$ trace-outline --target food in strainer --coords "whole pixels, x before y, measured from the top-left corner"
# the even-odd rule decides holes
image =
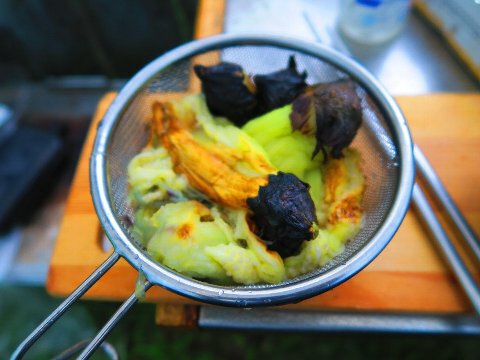
[[[318,268],[340,253],[348,240],[355,236],[361,227],[362,215],[361,201],[365,185],[358,152],[346,147],[352,141],[350,132],[347,141],[339,142],[338,131],[358,128],[356,95],[339,82],[340,89],[327,90],[339,95],[341,100],[335,102],[332,111],[320,109],[315,94],[320,87],[302,87],[302,94],[284,105],[285,97],[273,93],[271,105],[278,108],[248,121],[241,129],[225,118],[214,115],[224,104],[211,111],[207,95],[191,95],[179,100],[153,104],[149,145],[130,162],[128,169],[131,202],[135,209],[134,234],[144,245],[153,258],[166,266],[188,276],[222,284],[278,283]],[[291,59],[288,68],[268,75],[267,80],[277,84],[272,88],[284,91],[302,83],[307,75],[297,72],[295,61]],[[295,103],[301,96],[308,97],[315,106],[315,113],[301,112]],[[341,126],[332,125],[333,117],[343,105],[352,109],[346,109]],[[334,130],[335,136],[318,135],[320,126]],[[239,66],[234,64],[236,75],[247,76]],[[255,91],[256,104],[265,103]],[[320,110],[327,116],[327,120],[318,119]],[[281,80],[286,78],[292,84],[283,86]],[[212,74],[209,68],[200,68],[205,73]],[[306,120],[300,127],[299,116]]]
[[[223,62],[209,67],[201,65],[195,65],[193,69],[202,82],[202,89],[210,112],[214,115],[226,117],[236,125],[241,126],[253,118],[290,103],[300,94],[304,91],[307,86],[305,80],[307,76],[307,72],[299,73],[295,59],[292,54],[286,68],[267,74],[250,77],[239,65],[227,62]]]
[[[308,89],[294,100],[293,105],[293,110],[290,116],[293,130],[297,130],[305,134],[315,134],[317,142],[313,153],[313,157],[321,150],[326,160],[328,149],[332,158],[338,158],[342,157],[342,150],[352,142],[362,121],[362,113],[359,96],[356,93],[356,85],[351,81],[344,80],[326,84],[319,84]]]

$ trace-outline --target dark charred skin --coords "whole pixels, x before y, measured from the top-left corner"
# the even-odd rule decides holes
[[[339,81],[330,83],[317,85],[308,89],[293,102],[292,107],[292,112],[290,116],[293,131],[297,130],[305,134],[315,134],[317,141],[312,157],[316,156],[320,150],[323,152],[325,161],[330,156],[336,159],[341,158],[343,149],[350,145],[354,138],[362,122],[362,111],[359,97],[356,92],[356,85],[351,81]]]
[[[205,95],[208,108],[212,114],[226,117],[238,126],[242,126],[251,119],[290,103],[300,94],[304,91],[307,86],[305,80],[307,76],[306,72],[299,73],[294,56],[290,56],[287,68],[268,74],[255,76],[253,81],[238,64],[222,62],[217,65],[208,67],[201,65],[195,65],[193,69],[202,82],[202,90]]]
[[[247,204],[253,214],[252,219],[256,226],[257,235],[267,244],[268,249],[276,251],[283,257],[287,257],[297,254],[303,241],[312,239],[316,237],[318,233],[318,222],[315,211],[315,206],[309,192],[309,185],[298,179],[294,174],[279,172],[275,175],[269,175],[269,181],[267,185],[261,186],[256,197],[247,199]]]
[[[254,85],[250,78],[239,65],[226,62],[222,62],[216,65],[208,67],[201,65],[195,65],[194,70],[196,74],[200,79],[202,83],[202,90],[205,96],[208,107],[212,114],[220,116],[226,117],[239,126],[243,125],[250,119],[254,117],[257,111],[257,101],[256,90]]]
[[[254,76],[254,80],[258,93],[260,113],[265,113],[271,110],[281,107],[290,103],[307,87],[305,80],[307,76],[306,72],[300,73],[298,72],[296,62],[293,54],[289,59],[288,68],[268,74]]]

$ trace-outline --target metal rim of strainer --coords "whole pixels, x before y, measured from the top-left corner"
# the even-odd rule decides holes
[[[397,230],[405,215],[409,204],[414,181],[413,145],[406,122],[398,106],[393,99],[370,73],[353,60],[327,47],[314,43],[279,36],[235,35],[224,34],[193,41],[164,54],[147,65],[134,76],[122,89],[115,98],[98,127],[90,163],[91,193],[98,217],[116,252],[123,257],[135,268],[144,275],[150,283],[161,286],[181,295],[203,302],[220,305],[247,307],[275,305],[297,302],[326,291],[347,280],[369,264],[386,246]],[[107,163],[107,149],[117,122],[138,93],[160,71],[182,59],[186,59],[205,52],[237,45],[273,46],[301,52],[331,64],[343,71],[359,83],[368,92],[389,122],[393,136],[398,147],[400,172],[395,198],[385,220],[370,240],[354,255],[344,263],[324,273],[297,281],[270,287],[227,287],[212,285],[183,276],[161,265],[148,257],[129,237],[117,220],[109,198]]]

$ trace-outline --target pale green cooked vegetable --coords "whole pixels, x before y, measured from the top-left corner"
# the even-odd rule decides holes
[[[254,253],[235,244],[231,243],[227,245],[220,245],[213,247],[206,248],[206,252],[210,257],[212,259],[220,264],[227,275],[231,276],[236,283],[243,284],[253,284],[261,282],[257,269],[259,264],[257,259]]]
[[[286,272],[288,278],[293,278],[299,275],[307,273],[326,264],[329,260],[343,252],[345,243],[357,234],[361,227],[360,223],[354,223],[344,220],[326,229],[321,229],[317,237],[313,240],[303,243],[300,253],[298,255],[289,257],[284,260]]]
[[[189,276],[225,282],[231,277],[236,283],[251,284],[260,282],[273,283],[281,282],[285,276],[285,271],[282,260],[278,254],[267,250],[265,245],[260,242],[250,230],[246,221],[246,212],[242,210],[229,212],[230,221],[234,221],[233,228],[224,221],[216,208],[209,209],[197,201],[186,201],[178,203],[163,205],[148,221],[156,230],[147,242],[147,250],[154,259],[175,270]]]
[[[360,157],[357,151],[349,149],[344,152],[345,156],[340,160],[332,160],[326,169],[326,181],[328,190],[324,199],[325,205],[328,209],[326,214],[328,223],[325,228],[320,230],[316,239],[303,243],[299,254],[288,258],[284,259],[287,277],[291,278],[306,273],[326,264],[329,260],[343,252],[345,243],[356,235],[362,227],[362,215],[359,207],[365,184],[365,179],[360,167]]]
[[[167,151],[161,147],[156,148],[149,148],[144,150],[133,158],[130,162],[127,169],[130,187],[130,197],[134,204],[143,205],[149,205],[156,202],[160,202],[171,196],[182,198],[182,193],[188,189],[188,180],[182,175],[176,174],[172,168],[172,163]]]
[[[163,206],[151,217],[151,222],[157,230],[147,244],[147,250],[154,259],[171,268],[188,276],[224,281],[227,277],[222,267],[204,252],[208,246],[214,246],[231,242],[231,231],[216,210],[210,211],[207,207],[196,201],[186,201],[177,203],[171,203]]]
[[[246,218],[246,210],[232,210],[228,212],[229,220],[233,227],[233,238],[236,243],[225,246],[208,248],[206,252],[223,266],[228,275],[232,276],[236,282],[246,284],[253,284],[258,282],[273,283],[278,283],[284,280],[285,276],[285,271],[282,259],[276,252],[268,251],[265,245],[258,240],[257,236],[250,231]]]
[[[305,172],[310,169],[319,169],[323,161],[321,154],[317,155],[312,161],[311,157],[317,141],[312,137],[305,136],[298,132],[293,132],[291,127],[289,115],[291,111],[291,105],[288,105],[272,111],[248,122],[242,129],[244,131],[259,143],[265,150],[272,164],[281,171],[293,173],[303,181],[305,177]]]
[[[324,221],[326,216],[323,201],[324,191],[322,170],[323,162],[323,158],[322,154],[318,154],[314,159],[311,158],[316,144],[316,139],[313,137],[305,136],[298,132],[293,132],[291,126],[290,119],[291,105],[288,105],[272,111],[248,122],[242,129],[260,144],[265,150],[270,160],[275,167],[284,172],[288,173],[292,173],[304,182],[310,184],[310,193],[315,204],[317,216],[320,223]]]
[[[346,150],[343,160],[330,160],[326,166],[320,153],[312,160],[311,155],[315,146],[315,139],[291,130],[289,116],[291,105],[273,111],[249,122],[241,129],[234,126],[226,119],[212,116],[209,112],[202,95],[186,97],[173,103],[177,117],[185,121],[185,126],[192,126],[191,131],[196,140],[204,144],[221,144],[246,154],[256,154],[270,161],[273,166],[281,171],[293,173],[310,185],[310,192],[316,206],[318,220],[322,227],[317,238],[303,243],[299,254],[283,259],[276,252],[268,250],[266,246],[250,229],[247,219],[247,209],[234,210],[214,204],[209,208],[198,201],[202,194],[195,193],[185,177],[174,172],[169,153],[160,146],[146,148],[131,160],[128,169],[131,202],[135,209],[134,234],[146,247],[149,254],[157,261],[168,267],[185,275],[222,284],[234,283],[243,284],[269,283],[274,284],[314,270],[342,252],[346,242],[357,234],[361,227],[361,217],[341,217],[345,214],[352,214],[353,210],[347,208],[352,200],[358,205],[366,182],[360,168],[360,157],[357,151]],[[235,166],[238,171],[248,175],[255,175],[259,171],[246,161],[240,161]],[[359,210],[354,208],[356,216]]]
[[[133,229],[133,233],[136,239],[140,240],[144,244],[154,235],[158,228],[152,223],[152,217],[155,212],[158,211],[158,208],[153,206],[138,206],[135,212],[135,216]]]

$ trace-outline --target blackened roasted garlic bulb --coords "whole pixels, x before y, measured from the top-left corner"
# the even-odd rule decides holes
[[[247,199],[247,204],[252,212],[252,218],[257,228],[257,232],[260,238],[264,240],[270,250],[277,251],[281,257],[286,257],[294,255],[298,252],[303,241],[314,239],[318,233],[318,222],[315,210],[315,206],[309,192],[310,186],[302,181],[292,174],[280,172],[275,175],[269,175],[267,185],[261,186],[256,197]]]
[[[307,86],[306,81],[307,73],[298,71],[295,59],[292,54],[286,68],[267,74],[253,76],[253,80],[238,64],[224,62],[208,67],[201,65],[195,65],[193,69],[202,82],[202,91],[205,96],[208,108],[213,115],[226,117],[236,125],[241,126],[253,118],[290,103],[300,94],[304,91]]]
[[[284,69],[268,74],[254,76],[254,81],[257,89],[259,100],[260,113],[265,113],[271,110],[281,107],[290,103],[305,89],[307,85],[305,81],[307,74],[306,72],[300,73],[297,68],[295,58],[292,54],[289,59],[288,67]]]
[[[208,67],[201,65],[195,65],[194,70],[196,74],[200,79],[202,83],[202,92],[204,93],[209,110],[214,115],[226,117],[237,125],[242,125],[255,116],[257,109],[257,99],[255,86],[250,78],[239,65],[227,62],[222,62],[216,65]]]
[[[313,153],[312,158],[321,150],[323,152],[325,161],[330,156],[336,159],[341,158],[343,149],[350,145],[354,138],[362,122],[362,110],[359,96],[357,95],[355,83],[349,80],[343,80],[335,82],[315,85],[309,88],[301,95],[296,98],[292,105],[292,111],[290,115],[291,125],[293,130],[297,130],[304,134],[315,134],[317,142]]]

